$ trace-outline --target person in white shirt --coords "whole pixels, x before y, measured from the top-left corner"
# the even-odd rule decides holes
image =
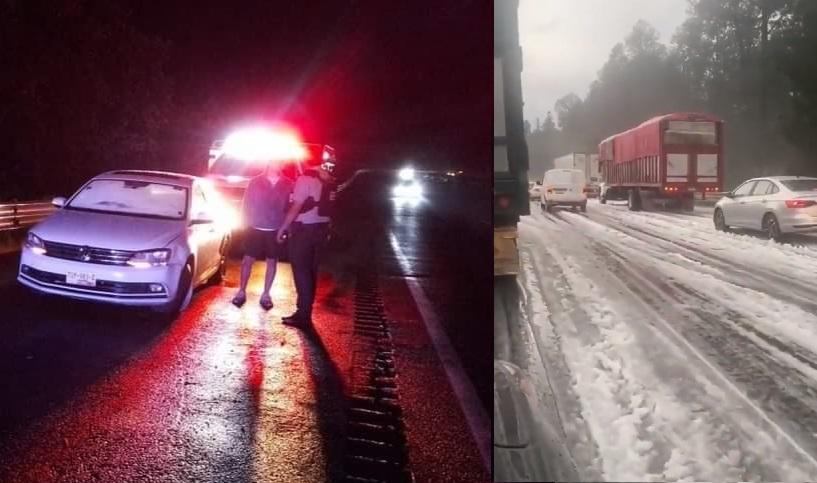
[[[333,163],[325,162],[318,167],[300,176],[296,181],[293,193],[293,201],[277,234],[279,242],[283,241],[291,225],[292,231],[289,241],[290,258],[297,295],[297,310],[292,315],[282,318],[285,324],[311,326],[312,320],[312,309],[316,293],[318,269],[321,252],[328,238],[334,192],[333,193],[334,178],[332,174],[334,167]]]

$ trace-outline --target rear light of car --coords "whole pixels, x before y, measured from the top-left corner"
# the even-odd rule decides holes
[[[583,193],[585,193],[586,194],[591,192],[590,188],[586,187],[583,188]]]
[[[787,200],[785,203],[788,208],[803,208],[815,205],[817,204],[817,201],[809,200],[796,199],[794,200]]]
[[[502,209],[507,209],[510,207],[511,201],[509,197],[507,196],[500,196],[497,200],[497,206]]]
[[[553,193],[553,189],[549,189],[548,188],[547,193]]]

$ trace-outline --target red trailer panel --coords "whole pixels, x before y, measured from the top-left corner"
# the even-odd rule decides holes
[[[645,195],[653,199],[677,198],[691,199],[695,192],[716,192],[722,190],[724,167],[723,144],[723,121],[710,114],[694,113],[674,113],[654,117],[627,131],[610,136],[599,144],[599,155],[604,181],[614,195],[623,196],[633,190],[637,196]]]

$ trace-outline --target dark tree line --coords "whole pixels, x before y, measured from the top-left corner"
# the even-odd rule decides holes
[[[491,155],[480,141],[491,132],[491,4],[474,0],[451,0],[433,8],[418,2],[384,2],[376,0],[349,0],[330,2],[276,2],[249,0],[238,3],[183,0],[163,2],[120,0],[0,0],[0,201],[69,193],[91,176],[110,169],[135,168],[160,169],[202,174],[205,169],[209,144],[242,123],[282,118],[296,125],[308,141],[332,143],[347,166],[383,166],[411,159],[490,173]]]
[[[31,193],[46,194],[77,185],[83,179],[105,167],[121,167],[123,160],[138,160],[141,167],[155,167],[158,159],[160,132],[167,126],[171,107],[171,85],[166,75],[167,46],[160,39],[142,34],[127,23],[128,13],[118,2],[100,2],[32,0],[3,0],[0,6],[0,199],[24,198]]]
[[[676,31],[670,46],[661,45],[658,33],[647,22],[639,21],[624,41],[614,46],[584,99],[572,93],[561,98],[554,106],[559,128],[545,124],[529,135],[533,165],[546,165],[556,156],[572,151],[595,151],[599,140],[629,128],[655,115],[667,112],[701,110],[722,117],[726,122],[727,185],[731,186],[746,177],[777,174],[817,174],[817,2],[810,0],[690,0],[687,19]]]

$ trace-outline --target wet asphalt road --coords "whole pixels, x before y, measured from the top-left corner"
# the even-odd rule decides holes
[[[294,291],[288,264],[281,264],[273,291],[274,308],[266,313],[256,304],[263,271],[255,270],[248,303],[240,311],[228,303],[237,283],[237,267],[231,262],[225,284],[198,290],[189,308],[173,323],[164,323],[144,312],[34,295],[13,282],[17,261],[15,254],[0,256],[0,395],[0,481],[336,481],[343,476],[346,431],[345,404],[354,371],[352,316],[355,280],[359,273],[375,273],[394,329],[395,353],[408,447],[409,468],[418,480],[480,481],[488,479],[473,438],[406,284],[406,275],[420,282],[485,410],[490,410],[492,333],[489,317],[491,278],[489,192],[486,184],[428,184],[427,200],[416,206],[396,204],[389,196],[391,175],[359,174],[339,200],[341,217],[320,281],[314,334],[280,325],[280,317],[293,311]],[[395,255],[394,244],[400,247],[401,260]]]

